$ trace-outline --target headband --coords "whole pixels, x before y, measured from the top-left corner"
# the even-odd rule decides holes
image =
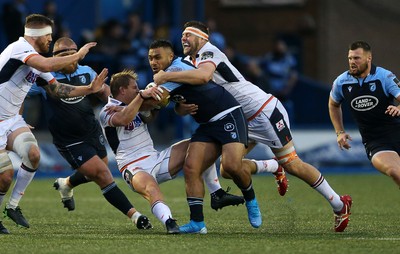
[[[54,51],[53,54],[54,56],[64,52],[71,51],[73,50],[77,52],[77,48],[66,48],[68,49],[57,50],[59,51]]]
[[[199,37],[208,41],[209,39],[209,38],[208,34],[204,32],[197,28],[193,27],[186,27],[186,28],[183,33],[183,34],[188,33],[190,33]]]
[[[45,26],[47,27],[39,28],[29,28],[25,27],[25,31],[24,35],[32,37],[38,37],[50,34],[52,34],[52,30],[51,26]]]

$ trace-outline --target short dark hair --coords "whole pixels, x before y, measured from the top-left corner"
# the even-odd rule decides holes
[[[356,41],[352,43],[349,46],[349,50],[355,50],[359,48],[362,48],[364,51],[371,52],[371,48],[369,44],[367,42],[363,41]]]
[[[39,14],[32,14],[26,17],[26,19],[25,26],[29,28],[36,28],[40,26],[46,25],[53,26],[54,22],[49,18],[43,15]]]
[[[163,48],[169,48],[174,52],[172,43],[170,41],[163,39],[157,39],[159,40],[155,40],[150,44],[149,49],[153,49],[162,47]]]
[[[188,27],[192,27],[196,28],[200,30],[208,35],[209,35],[209,28],[203,23],[199,21],[189,21],[184,24],[184,29],[186,29]]]
[[[110,83],[110,90],[113,97],[116,97],[119,93],[119,88],[122,87],[128,87],[129,83],[129,82],[131,79],[137,81],[138,79],[138,75],[132,70],[128,70],[126,69],[122,71],[114,74],[112,75]]]

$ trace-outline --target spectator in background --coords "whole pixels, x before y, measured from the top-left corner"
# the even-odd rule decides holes
[[[227,57],[230,62],[231,62],[233,66],[235,66],[240,73],[246,73],[247,66],[248,60],[249,57],[240,53],[237,51],[235,46],[231,44],[227,44],[224,50],[223,51]]]
[[[226,43],[224,42],[226,42],[225,38],[223,34],[217,30],[217,24],[214,18],[209,18],[207,22],[207,25],[209,29],[209,36],[210,42],[222,51],[225,49]]]
[[[264,92],[269,93],[270,89],[269,81],[267,76],[261,68],[257,60],[258,59],[250,59],[248,62],[247,66],[246,71],[244,74],[247,80],[261,88]]]
[[[276,38],[273,43],[273,48],[272,52],[268,53],[265,57],[261,62],[262,68],[268,77],[269,79],[270,88],[269,92],[276,96],[282,103],[288,112],[289,117],[293,122],[294,116],[294,107],[293,103],[291,99],[291,93],[298,80],[297,66],[297,62],[293,55],[289,51],[286,42],[280,38]]]
[[[49,0],[44,3],[44,9],[42,14],[45,16],[49,17],[54,22],[53,33],[53,40],[55,41],[64,36],[64,35],[68,36],[69,35],[64,33],[69,31],[69,30],[61,15],[58,14],[57,9],[57,4],[54,0]]]
[[[24,26],[26,17],[30,12],[26,4],[25,0],[14,0],[14,1],[3,4],[3,16],[2,20],[4,25],[4,29],[6,34],[7,40],[7,45],[17,40],[24,32]]]

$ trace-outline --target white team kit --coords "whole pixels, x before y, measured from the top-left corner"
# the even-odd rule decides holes
[[[24,100],[28,92],[39,76],[49,83],[55,82],[55,80],[51,73],[45,73],[35,69],[25,64],[28,59],[33,56],[38,54],[32,46],[21,36],[19,40],[9,45],[0,55],[0,149],[4,149],[7,141],[7,135],[12,131],[20,127],[27,126],[23,118],[19,115],[19,111]]]
[[[110,106],[122,105],[122,102],[110,97],[108,103],[104,106],[100,112],[100,123],[110,146],[114,152],[119,170],[127,183],[131,186],[126,176],[128,176],[126,171],[129,171],[132,176],[140,171],[144,171],[152,175],[159,184],[172,179],[169,173],[168,169],[171,147],[159,152],[154,147],[152,139],[148,130],[147,124],[142,121],[139,114],[126,126],[119,126],[115,127],[111,124],[112,118],[115,112],[106,112],[106,108]]]
[[[216,47],[208,42],[198,51],[197,58],[193,61],[188,55],[185,59],[193,64],[197,67],[203,63],[210,62],[214,64],[216,69],[213,75],[213,81],[222,86],[235,97],[235,98],[242,106],[245,115],[249,123],[248,126],[249,138],[256,141],[267,145],[272,148],[282,148],[287,142],[291,140],[290,127],[289,119],[286,111],[280,101],[272,95],[266,93],[257,86],[247,81],[240,73],[230,62],[224,53],[223,53]],[[279,133],[284,130],[285,133]]]

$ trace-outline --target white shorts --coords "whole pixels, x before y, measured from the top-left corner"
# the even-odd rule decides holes
[[[7,144],[7,139],[8,135],[12,133],[14,131],[22,127],[27,127],[27,125],[22,116],[18,114],[11,118],[4,120],[0,122],[0,150],[2,150],[6,148]]]
[[[282,104],[278,99],[275,98],[271,101],[270,101],[256,117],[248,122],[248,130],[249,140],[255,141],[259,143],[265,144],[271,148],[281,148],[293,139],[291,134],[289,118],[286,110]]]
[[[124,179],[128,184],[131,188],[130,180],[135,174],[141,171],[146,172],[153,176],[159,185],[160,184],[167,181],[172,179],[168,169],[169,160],[172,147],[169,147],[164,150],[148,157],[128,165],[125,170],[121,172]]]

